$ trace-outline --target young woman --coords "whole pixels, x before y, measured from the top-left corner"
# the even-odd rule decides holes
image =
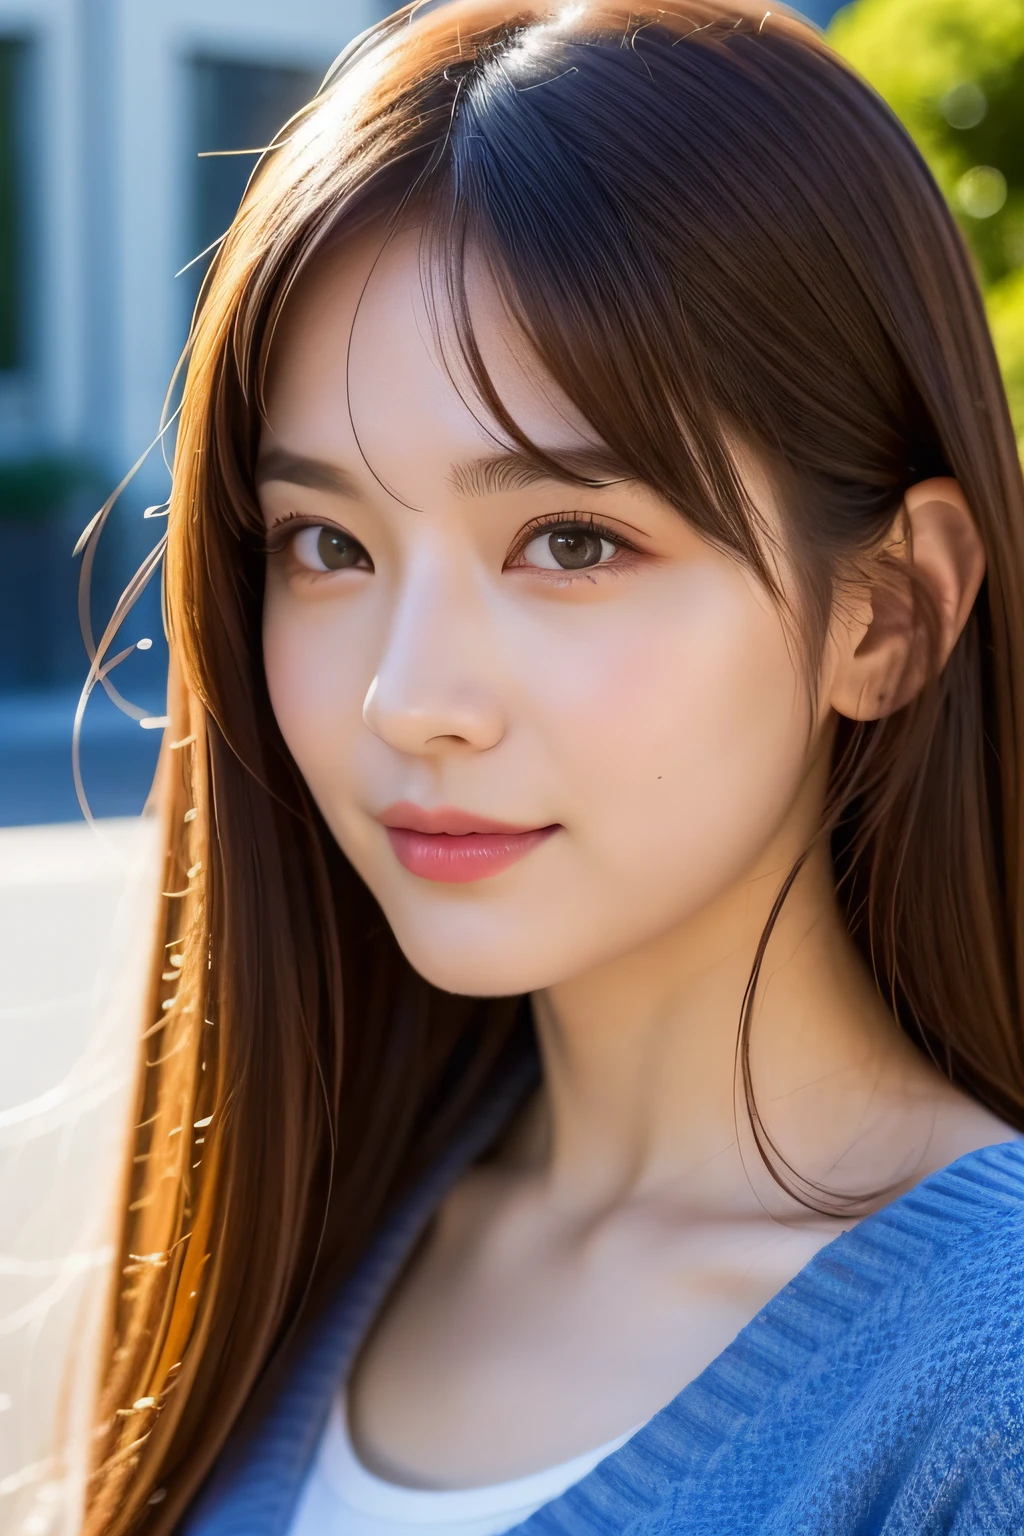
[[[1005,402],[965,249],[918,155],[884,106],[799,22],[735,0],[676,0],[649,12],[585,4],[556,14],[461,0],[400,15],[356,44],[263,160],[207,283],[194,329],[177,447],[166,564],[172,719],[160,776],[169,859],[87,1527],[93,1533],[397,1536],[401,1533],[1007,1533],[1024,1530],[1020,1285],[1024,1274],[1024,489]]]

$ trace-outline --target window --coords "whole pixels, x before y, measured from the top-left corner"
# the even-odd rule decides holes
[[[194,178],[193,256],[204,250],[224,232],[235,213],[256,160],[256,155],[218,154],[212,152],[258,149],[266,145],[293,113],[310,99],[321,83],[322,71],[200,57],[193,61],[196,138],[196,151],[205,157],[196,159]],[[206,263],[197,263],[191,291],[195,292]]]
[[[20,368],[24,361],[23,313],[24,308],[22,247],[24,239],[24,213],[21,180],[21,144],[20,140],[22,61],[26,46],[21,41],[0,38],[0,373],[10,373]]]

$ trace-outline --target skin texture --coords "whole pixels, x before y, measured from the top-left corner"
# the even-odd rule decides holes
[[[814,1215],[782,1193],[760,1165],[734,1091],[735,1030],[752,957],[777,888],[818,825],[836,712],[868,718],[899,706],[924,679],[906,609],[863,576],[842,594],[811,689],[785,616],[737,560],[711,547],[647,487],[622,481],[592,490],[508,474],[500,485],[481,464],[509,447],[440,364],[424,304],[415,231],[384,247],[371,237],[305,276],[274,342],[260,480],[270,548],[263,643],[270,694],[284,737],[341,847],[375,894],[411,962],[437,986],[468,994],[532,993],[545,1082],[490,1160],[470,1172],[447,1200],[364,1349],[350,1392],[353,1435],[366,1462],[386,1477],[423,1486],[464,1486],[511,1478],[575,1455],[644,1421],[689,1382],[845,1222]],[[756,1091],[768,1132],[802,1175],[845,1193],[902,1189],[964,1152],[1014,1133],[946,1083],[897,1030],[848,938],[834,901],[827,854],[819,848],[798,878],[768,949],[751,1049]],[[397,802],[451,808],[525,829],[556,826],[527,856],[495,875],[453,885],[404,869],[378,816]],[[975,526],[955,481],[932,480],[910,491],[891,552],[914,562],[938,604],[947,655],[974,601],[985,565]],[[509,407],[534,440],[562,451],[599,451],[584,421],[543,377],[481,273],[471,295],[480,343]],[[565,519],[598,523],[597,566],[565,572],[554,561],[548,536]],[[736,454],[756,504],[784,550],[784,518],[755,459]],[[323,570],[322,548],[346,550],[356,563]]]

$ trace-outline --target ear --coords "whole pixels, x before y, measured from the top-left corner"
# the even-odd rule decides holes
[[[951,478],[933,478],[910,488],[883,549],[884,558],[851,595],[851,602],[837,602],[830,631],[832,662],[828,701],[838,713],[857,720],[877,719],[899,710],[919,692],[933,671],[942,669],[958,639],[978,593],[985,571],[985,555],[976,524],[958,483]],[[892,561],[905,562],[932,599],[938,623],[938,655],[928,657],[927,636],[914,609],[910,582],[894,580]]]

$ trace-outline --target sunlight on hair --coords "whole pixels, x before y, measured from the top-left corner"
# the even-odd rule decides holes
[[[32,1536],[71,1536],[80,1529],[83,1486],[91,1445],[95,1376],[117,1243],[119,1213],[116,1208],[124,1130],[128,1120],[139,1003],[145,988],[146,942],[154,906],[151,884],[158,868],[155,822],[88,827],[4,830],[0,870],[0,904],[52,903],[65,894],[80,903],[82,891],[112,914],[98,953],[85,955],[82,940],[67,940],[66,965],[55,967],[56,987],[67,970],[74,975],[75,992],[1,1010],[7,1029],[41,1029],[79,1041],[76,1059],[58,1080],[25,1090],[9,1083],[0,1098],[0,1333],[0,1529]]]
[[[582,19],[586,12],[586,6],[577,0],[572,3],[564,6],[549,19],[531,26],[518,37],[506,56],[510,62],[530,59],[559,31],[570,27]]]

